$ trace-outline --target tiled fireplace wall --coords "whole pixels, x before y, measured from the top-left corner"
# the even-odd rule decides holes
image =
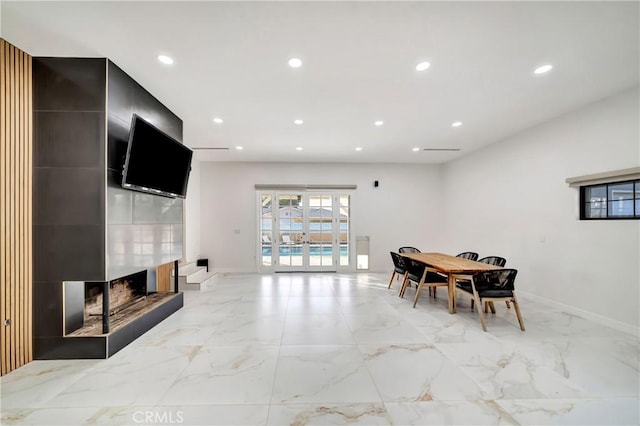
[[[120,182],[132,114],[136,113],[177,139],[182,141],[182,121],[141,86],[106,58],[33,58],[34,152],[34,359],[80,358],[83,352],[82,341],[64,338],[63,301],[62,281],[108,281],[143,270],[154,270],[157,265],[182,258],[182,201],[122,190]]]

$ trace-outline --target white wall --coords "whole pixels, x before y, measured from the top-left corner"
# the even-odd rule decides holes
[[[413,245],[426,249],[437,249],[441,218],[440,166],[370,164],[232,163],[205,162],[201,164],[201,253],[208,257],[217,271],[257,271],[256,259],[257,221],[255,184],[357,184],[357,189],[352,201],[352,222],[356,236],[370,236],[370,269],[376,271],[387,271],[391,262],[388,250],[395,250],[402,245]],[[372,187],[375,180],[379,181],[379,188]]]
[[[490,146],[446,165],[443,170],[443,193],[446,212],[446,240],[442,250],[453,252],[462,248],[477,251],[482,255],[500,255],[507,258],[507,265],[519,269],[517,287],[522,290],[637,327],[639,322],[640,250],[640,220],[599,221],[578,221],[578,191],[565,184],[565,178],[632,167],[640,166],[639,97],[637,88],[531,129],[505,141]]]
[[[200,246],[201,242],[200,238],[201,228],[200,218],[201,214],[201,204],[200,200],[201,188],[200,163],[194,160],[192,163],[192,168],[189,179],[187,192],[187,196],[185,202],[185,218],[184,222],[186,228],[184,233],[185,237],[185,261],[191,262],[197,260],[200,256]]]

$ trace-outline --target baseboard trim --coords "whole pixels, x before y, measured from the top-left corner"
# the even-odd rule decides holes
[[[600,323],[615,329],[632,335],[636,337],[640,337],[640,329],[638,327],[591,312],[547,298],[524,291],[518,289],[517,294],[540,303],[558,308],[580,317]]]

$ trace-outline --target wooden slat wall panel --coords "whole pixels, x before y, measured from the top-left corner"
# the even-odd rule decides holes
[[[172,278],[173,278],[171,274],[174,268],[174,263],[170,262],[157,267],[156,276],[156,284],[158,292],[172,292]]]
[[[0,373],[3,375],[31,361],[33,357],[32,338],[32,175],[33,152],[32,111],[32,64],[30,56],[0,38],[0,100],[1,104],[0,119],[0,166],[1,170],[0,197],[0,229],[1,233],[0,274],[1,289],[0,312]],[[5,320],[9,320],[12,324],[4,325]]]
[[[7,272],[7,263],[6,258],[8,239],[6,237],[8,228],[7,221],[7,212],[5,202],[8,169],[5,165],[7,161],[7,151],[8,144],[5,143],[7,126],[6,114],[7,108],[6,73],[5,68],[7,61],[8,52],[5,48],[6,45],[4,40],[0,40],[0,104],[2,111],[0,111],[0,167],[0,177],[1,181],[0,186],[0,224],[1,242],[0,265],[0,281],[1,285],[0,294],[0,318],[6,318],[6,307],[5,302],[7,294],[7,288],[5,285],[5,275]],[[0,375],[7,370],[7,360],[4,355],[7,339],[6,329],[0,323]]]

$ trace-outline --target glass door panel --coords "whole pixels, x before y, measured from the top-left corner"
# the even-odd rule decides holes
[[[330,195],[310,195],[308,197],[308,209],[309,225],[308,229],[309,243],[309,264],[312,269],[318,269],[324,267],[332,267],[334,264],[334,253],[333,248],[335,240],[333,222],[334,222],[332,196]]]
[[[337,212],[339,227],[339,262],[340,266],[348,266],[350,257],[350,197],[349,195],[338,195],[339,204],[339,208]]]
[[[268,267],[272,265],[273,236],[272,227],[273,222],[272,207],[272,194],[261,194],[260,199],[260,250],[260,265],[264,267]]]
[[[304,246],[303,242],[304,226],[305,217],[304,213],[303,194],[280,194],[277,196],[278,202],[278,216],[276,223],[278,226],[279,244],[277,265],[293,270],[304,270],[305,266],[304,257]]]
[[[350,196],[333,193],[299,192],[259,192],[258,199],[260,204],[259,237],[259,266],[261,270],[284,271],[336,271],[339,266],[350,266]]]

